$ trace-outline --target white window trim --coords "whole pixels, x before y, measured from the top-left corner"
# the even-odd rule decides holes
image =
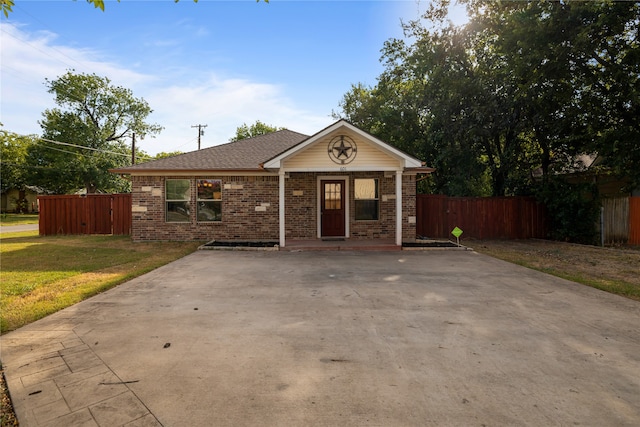
[[[193,180],[185,178],[166,178],[164,184],[164,222],[170,224],[182,224],[191,223],[191,216],[193,207],[192,204],[192,193]],[[185,201],[189,203],[190,211],[190,218],[186,221],[167,221],[168,213],[168,203],[171,202],[185,202]],[[189,181],[189,198],[185,200],[169,199],[167,197],[167,185],[168,181],[175,181],[173,180]]]

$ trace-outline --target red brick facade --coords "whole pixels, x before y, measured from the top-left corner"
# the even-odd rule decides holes
[[[279,176],[132,176],[132,237],[134,241],[149,241],[168,240],[179,241],[194,240],[209,241],[214,240],[227,241],[279,241]],[[349,226],[351,239],[396,239],[396,226],[395,173],[387,177],[381,172],[358,172],[347,174],[329,174],[333,177],[348,176],[349,200]],[[318,179],[328,173],[291,173],[285,182],[285,239],[316,239],[318,227]],[[222,180],[222,220],[218,222],[197,222],[196,217],[196,179],[213,178]],[[189,179],[191,183],[191,198],[190,221],[182,223],[165,221],[165,179]],[[355,221],[354,182],[355,178],[375,178],[379,180],[379,219],[374,221]],[[404,175],[402,188],[403,194],[403,216],[402,221],[403,241],[414,241],[416,232],[415,219],[415,175]]]
[[[222,177],[212,176],[182,177],[174,176],[161,177],[151,176],[132,176],[132,208],[133,212],[132,237],[134,241],[155,241],[162,240],[183,241],[194,240],[209,241],[214,240],[265,241],[278,241],[279,236],[278,215],[278,176],[268,176]],[[196,191],[195,179],[212,178],[222,179],[222,222],[197,222],[195,205]],[[191,218],[190,223],[165,222],[165,179],[189,179],[191,183]]]

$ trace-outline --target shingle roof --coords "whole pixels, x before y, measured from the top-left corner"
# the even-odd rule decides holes
[[[113,170],[118,173],[131,173],[149,171],[219,170],[261,170],[261,164],[305,140],[309,136],[289,130],[282,130],[276,132],[187,153],[163,159],[151,161]]]

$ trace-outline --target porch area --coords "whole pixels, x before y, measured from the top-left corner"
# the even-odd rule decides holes
[[[322,250],[331,251],[365,251],[369,250],[374,251],[398,251],[403,250],[401,246],[396,245],[394,239],[359,240],[343,239],[320,239],[292,240],[286,239],[286,246],[280,248],[281,251],[302,251],[309,250],[318,251]]]

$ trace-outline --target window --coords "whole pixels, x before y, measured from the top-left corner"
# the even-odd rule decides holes
[[[165,183],[166,220],[168,222],[190,222],[190,179],[167,179]]]
[[[221,179],[197,179],[197,220],[202,222],[217,221],[221,221]]]
[[[378,179],[355,179],[354,192],[355,190],[355,220],[378,220],[379,216],[379,202]]]
[[[325,205],[324,208],[326,210],[338,210],[342,209],[341,205],[342,189],[342,183],[328,182],[324,184],[324,193],[325,191],[324,200]]]

